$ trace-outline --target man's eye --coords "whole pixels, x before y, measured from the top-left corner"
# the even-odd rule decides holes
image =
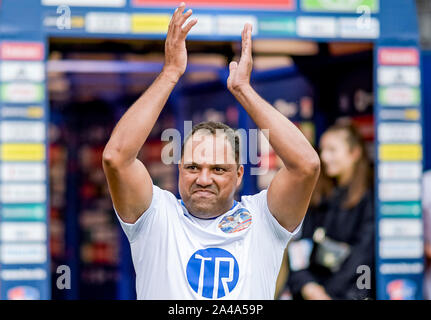
[[[189,165],[191,166],[187,166],[187,169],[191,170],[195,170],[197,167],[193,165]]]
[[[220,167],[216,167],[215,170],[215,171],[220,173],[221,172],[225,172],[226,170],[225,169]]]

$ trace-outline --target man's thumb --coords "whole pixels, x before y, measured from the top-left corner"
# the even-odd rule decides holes
[[[237,69],[238,65],[237,62],[233,61],[231,63],[230,61],[229,67],[229,71],[231,72]]]

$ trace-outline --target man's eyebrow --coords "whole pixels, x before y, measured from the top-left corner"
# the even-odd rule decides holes
[[[231,169],[231,168],[230,164],[223,163],[225,164],[216,164],[210,165],[211,168],[215,168],[218,167],[222,168],[227,171],[230,171]]]
[[[229,165],[231,164],[223,163],[221,164],[212,164],[208,165],[212,168],[217,167],[229,168]],[[187,166],[191,165],[200,167],[202,165],[195,162],[188,162],[184,161],[183,164],[183,166]]]
[[[183,166],[187,166],[191,165],[196,166],[200,166],[198,163],[194,162],[190,162],[184,161],[183,164]]]

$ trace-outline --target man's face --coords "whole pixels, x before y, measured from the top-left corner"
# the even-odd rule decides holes
[[[179,191],[182,199],[190,213],[198,217],[205,218],[209,218],[217,216],[229,210],[232,205],[235,192],[241,183],[243,172],[243,166],[238,167],[232,147],[227,139],[225,134],[209,135],[197,131],[189,138],[184,147],[184,155],[179,166]]]

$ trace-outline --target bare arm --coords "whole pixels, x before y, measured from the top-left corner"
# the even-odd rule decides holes
[[[314,149],[296,126],[262,98],[250,85],[250,77],[252,69],[251,36],[251,25],[246,24],[242,33],[242,50],[240,62],[231,62],[229,66],[230,74],[227,82],[228,88],[245,109],[260,129],[269,129],[269,141],[275,152],[282,160],[284,167],[279,170],[268,188],[268,206],[271,212],[280,224],[289,231],[293,231],[299,224],[305,215],[314,188],[320,171],[320,160]]]
[[[152,129],[171,92],[179,79],[185,71],[187,63],[187,53],[185,45],[185,40],[188,33],[198,20],[192,20],[182,28],[183,23],[192,15],[191,9],[183,14],[185,6],[183,2],[172,16],[169,26],[165,43],[165,63],[162,71],[152,84],[145,92],[125,113],[115,127],[103,153],[103,167],[107,180],[112,200],[115,207],[122,220],[129,223],[134,223],[151,204],[152,196],[152,180],[143,163],[136,157]]]

